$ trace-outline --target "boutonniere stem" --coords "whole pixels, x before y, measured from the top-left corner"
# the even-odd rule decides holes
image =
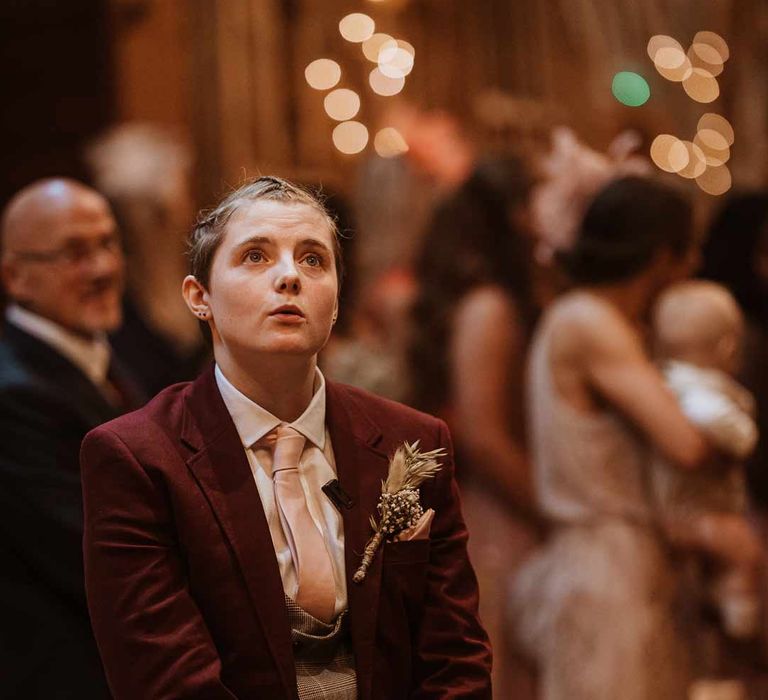
[[[372,515],[370,521],[374,533],[365,548],[361,563],[353,577],[354,583],[361,583],[364,579],[377,550],[384,540],[391,541],[400,533],[416,524],[424,512],[420,502],[418,488],[425,479],[434,477],[442,467],[437,458],[445,456],[446,450],[441,448],[422,453],[418,450],[419,440],[411,444],[406,442],[397,449],[389,464],[387,479],[382,482],[382,492],[377,507],[380,517],[378,525]]]

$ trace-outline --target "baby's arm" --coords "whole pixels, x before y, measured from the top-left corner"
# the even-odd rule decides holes
[[[754,449],[758,435],[756,424],[752,417],[733,400],[724,394],[707,387],[689,387],[680,395],[680,404],[684,414],[696,425],[700,428],[718,449],[727,455],[739,460],[745,459]]]

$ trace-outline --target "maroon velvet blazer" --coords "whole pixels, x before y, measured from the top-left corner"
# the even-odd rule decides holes
[[[81,451],[85,520],[84,550],[87,597],[94,630],[112,692],[118,700],[152,700],[162,698],[297,700],[291,640],[280,574],[257,488],[234,425],[219,394],[212,368],[194,382],[168,387],[140,411],[125,415],[88,433]],[[444,422],[354,388],[327,382],[327,418],[340,485],[354,500],[353,508],[343,509],[350,622],[360,700],[490,698],[490,647],[477,615],[477,583],[466,553],[467,534],[460,510],[449,434]],[[368,518],[374,513],[391,454],[401,443],[418,439],[423,450],[445,447],[449,454],[439,475],[421,487],[422,504],[436,510],[429,540],[388,543],[380,549],[362,585],[351,580],[371,530]]]

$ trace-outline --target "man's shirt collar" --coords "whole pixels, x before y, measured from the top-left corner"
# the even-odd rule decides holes
[[[5,317],[8,322],[50,346],[75,365],[96,385],[100,387],[105,383],[110,362],[111,350],[105,334],[101,334],[90,340],[77,335],[48,319],[12,303],[6,308]]]

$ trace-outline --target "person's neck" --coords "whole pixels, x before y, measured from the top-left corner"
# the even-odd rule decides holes
[[[248,360],[236,359],[226,349],[214,347],[214,356],[217,364],[228,381],[243,394],[276,417],[285,422],[292,422],[299,418],[312,400],[316,368],[316,356],[276,356],[265,355],[251,356]]]
[[[648,280],[643,277],[637,277],[630,280],[617,283],[586,286],[584,289],[614,306],[620,313],[633,323],[640,323],[644,321],[651,303],[651,286]]]

